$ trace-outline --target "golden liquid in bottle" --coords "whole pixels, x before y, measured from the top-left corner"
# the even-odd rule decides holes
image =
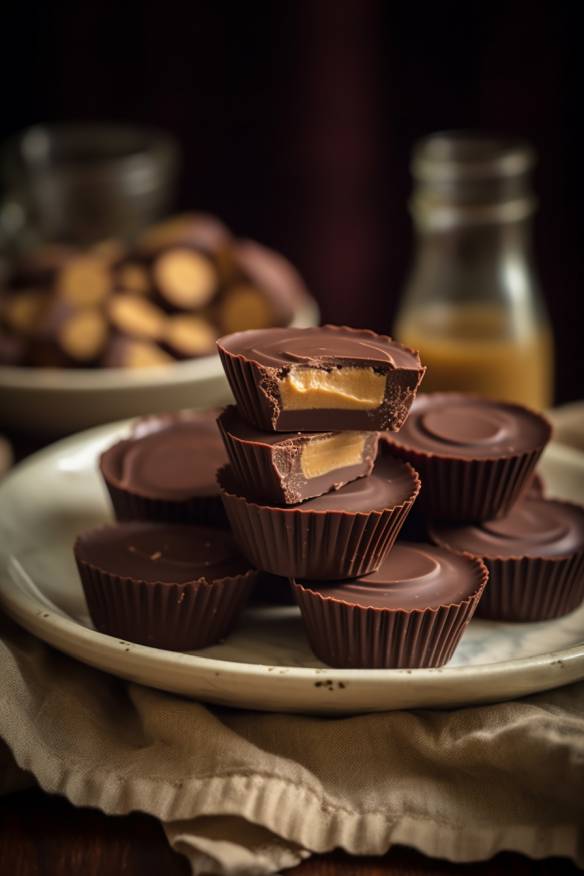
[[[551,331],[545,326],[537,327],[513,337],[509,334],[508,315],[495,306],[477,305],[463,305],[456,308],[425,308],[418,313],[405,314],[398,322],[395,332],[396,339],[419,351],[427,371],[421,387],[422,391],[467,391],[506,401],[516,402],[541,410],[551,405],[553,392],[553,342]]]

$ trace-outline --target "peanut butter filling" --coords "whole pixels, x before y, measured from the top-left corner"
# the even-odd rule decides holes
[[[348,432],[337,434],[323,439],[311,441],[304,445],[300,462],[303,475],[307,480],[327,474],[336,469],[358,464],[362,461],[366,438],[365,434],[360,432]]]
[[[335,409],[350,410],[373,410],[379,407],[383,401],[385,391],[386,377],[369,367],[339,367],[329,371],[307,367],[298,367],[290,370],[284,379],[278,381],[283,410]]]

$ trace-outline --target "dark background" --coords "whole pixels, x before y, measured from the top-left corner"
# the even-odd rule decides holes
[[[36,121],[79,119],[136,121],[167,127],[180,138],[185,155],[179,206],[213,210],[240,234],[257,238],[284,252],[297,264],[320,303],[324,319],[389,330],[411,253],[412,235],[406,204],[410,186],[408,163],[412,143],[420,136],[437,129],[468,127],[524,136],[534,143],[540,156],[536,185],[541,205],[536,224],[537,260],[558,343],[558,402],[582,396],[584,373],[582,307],[584,263],[581,241],[582,160],[581,155],[583,47],[577,5],[560,2],[384,2],[377,0],[307,0],[264,2],[121,3],[104,0],[99,3],[28,3],[13,9],[3,34],[4,103],[0,126],[2,138]]]

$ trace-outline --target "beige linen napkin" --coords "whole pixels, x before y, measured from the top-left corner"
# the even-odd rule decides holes
[[[354,854],[381,854],[393,843],[407,844],[433,856],[460,861],[484,860],[504,848],[537,857],[561,854],[584,866],[584,683],[514,702],[454,711],[395,712],[339,719],[256,713],[209,707],[179,697],[124,682],[77,663],[26,634],[6,619],[0,619],[0,735],[10,748],[18,765],[33,774],[45,790],[64,794],[76,804],[99,807],[110,814],[141,810],[161,818],[171,845],[189,857],[194,874],[270,874],[292,866],[311,853],[341,847]],[[16,782],[27,780],[4,762]]]

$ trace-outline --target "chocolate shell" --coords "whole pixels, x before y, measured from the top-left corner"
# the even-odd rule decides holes
[[[230,534],[226,531],[199,526],[169,525],[138,521],[104,526],[81,534],[75,543],[74,551],[90,615],[97,631],[125,640],[169,650],[192,650],[205,647],[224,637],[232,626],[248,598],[258,575],[237,550]]]
[[[354,481],[335,491],[294,506],[272,506],[259,504],[242,495],[231,466],[222,467],[217,475],[225,508],[234,537],[241,550],[255,568],[277,576],[335,580],[367,574],[377,569],[394,543],[420,488],[419,478],[412,467],[397,460],[388,458],[377,463],[371,476]]]
[[[217,344],[225,372],[241,414],[247,421],[263,431],[359,431],[398,430],[405,420],[425,371],[418,354],[388,337],[369,331],[327,325],[316,328],[274,328],[234,333],[219,339]]]
[[[411,463],[419,472],[422,482],[420,505],[427,518],[463,522],[490,520],[506,514],[523,492],[551,435],[551,425],[542,415],[520,406],[457,393],[428,393],[417,398],[401,431],[397,435],[386,433],[383,437],[394,454]]]
[[[527,496],[520,500],[505,517],[473,526],[452,526],[436,524],[430,525],[430,536],[436,544],[483,559],[489,570],[490,579],[477,610],[477,617],[501,621],[534,622],[558,617],[570,613],[584,601],[584,508],[570,503]]]
[[[292,581],[311,647],[318,658],[332,666],[346,668],[412,668],[441,666],[449,661],[476,608],[488,577],[487,569],[480,560],[463,556],[429,544],[399,542],[385,558],[378,572],[349,581],[332,583]]]
[[[121,521],[142,519],[164,522],[193,523],[226,526],[226,520],[215,477],[216,469],[228,460],[216,422],[217,410],[204,412],[186,412],[151,416],[136,421],[130,437],[117,443],[104,452],[100,459],[100,470],[111,498],[116,518]]]
[[[353,432],[269,433],[259,431],[239,417],[235,406],[228,406],[217,420],[233,470],[241,489],[247,497],[270,504],[295,504],[339,488],[357,478],[370,475],[377,455],[378,432]]]

